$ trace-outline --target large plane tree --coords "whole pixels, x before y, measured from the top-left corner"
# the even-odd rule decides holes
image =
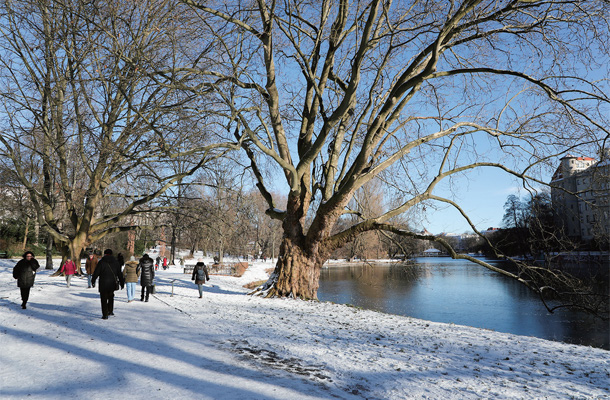
[[[609,3],[604,1],[526,0],[404,0],[330,0],[314,1],[288,0],[208,1],[182,0],[201,16],[200,28],[214,35],[214,45],[206,56],[215,58],[216,66],[198,68],[198,72],[223,106],[228,132],[241,140],[259,189],[268,202],[268,215],[282,221],[284,235],[275,272],[261,289],[266,295],[316,299],[320,269],[332,251],[364,232],[378,230],[440,242],[453,257],[470,258],[456,252],[440,237],[419,234],[393,225],[394,216],[436,203],[453,206],[470,222],[458,201],[438,190],[442,183],[481,169],[499,169],[522,180],[526,187],[540,180],[540,170],[556,161],[556,157],[570,151],[596,151],[608,140]],[[336,228],[356,191],[377,176],[394,199],[392,208],[337,232]],[[286,209],[279,209],[272,195],[273,166],[282,171],[288,190]],[[532,286],[528,280],[472,258],[480,264]]]

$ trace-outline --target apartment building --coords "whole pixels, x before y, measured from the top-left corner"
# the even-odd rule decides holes
[[[588,157],[582,157],[567,155],[560,160],[560,164],[555,172],[551,181],[551,196],[558,223],[569,237],[586,242],[593,240],[600,242],[607,242],[610,235],[610,200],[609,196],[610,184],[610,152],[607,148],[601,155],[601,161]]]

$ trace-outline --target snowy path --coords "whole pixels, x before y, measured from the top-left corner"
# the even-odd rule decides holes
[[[67,289],[63,278],[50,278],[47,271],[40,271],[26,310],[20,308],[19,292],[13,287],[8,290],[3,279],[0,315],[1,349],[0,398],[72,398],[103,399],[120,397],[162,399],[181,398],[246,399],[301,399],[333,397],[333,391],[286,372],[270,370],[266,371],[251,362],[244,362],[238,354],[218,344],[234,338],[213,332],[207,321],[192,317],[155,298],[146,303],[138,301],[127,303],[124,291],[117,292],[115,303],[115,316],[102,321],[98,289],[87,289],[86,279],[74,279],[71,288]],[[198,312],[203,312],[202,303],[195,295],[196,291],[191,286],[189,302],[200,301]],[[345,393],[335,390],[335,394],[345,398]],[[167,295],[159,294],[162,300]]]
[[[173,399],[177,398],[218,399],[403,399],[407,398],[456,399],[495,398],[610,399],[610,353],[604,350],[384,314],[327,303],[261,299],[243,295],[242,283],[261,278],[269,265],[254,265],[242,279],[214,276],[200,300],[194,284],[177,269],[159,272],[156,281],[159,292],[146,303],[138,301],[127,303],[124,291],[117,292],[114,317],[102,321],[98,289],[87,289],[86,279],[75,279],[71,288],[67,289],[63,278],[49,277],[51,270],[39,273],[26,310],[20,308],[19,292],[10,273],[15,261],[1,260],[0,268],[0,398],[85,398],[89,399],[126,398]],[[174,296],[170,296],[172,279],[174,283]]]

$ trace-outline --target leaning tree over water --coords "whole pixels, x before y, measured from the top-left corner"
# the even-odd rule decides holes
[[[484,169],[497,169],[522,180],[524,187],[540,182],[541,171],[567,152],[592,151],[608,140],[608,83],[609,3],[604,1],[470,0],[399,1],[383,0],[264,1],[182,0],[202,17],[198,25],[212,45],[205,57],[214,57],[216,64],[194,69],[224,108],[227,132],[239,140],[268,207],[267,215],[282,221],[284,235],[275,271],[262,289],[268,296],[290,296],[307,299],[316,298],[320,269],[332,251],[363,233],[376,230],[438,242],[455,258],[464,258],[511,277],[539,291],[528,279],[458,253],[441,236],[423,235],[393,225],[394,216],[440,203],[456,208],[476,232],[473,222],[455,199],[439,190],[445,182]],[[359,222],[339,231],[335,231],[356,191],[377,176],[396,204],[380,215],[364,216]],[[280,171],[287,188],[287,208],[279,210],[271,190],[277,175],[267,173],[270,167]]]

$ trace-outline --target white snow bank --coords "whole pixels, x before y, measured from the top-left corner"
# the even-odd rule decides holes
[[[157,293],[147,302],[126,303],[125,291],[116,292],[115,317],[102,321],[98,289],[87,289],[86,279],[75,279],[68,290],[62,277],[50,277],[50,271],[39,272],[26,311],[20,308],[19,291],[11,274],[15,261],[1,260],[0,266],[0,399],[32,398],[79,398],[98,399],[119,398],[292,399],[403,399],[407,398],[454,399],[496,398],[601,399],[610,398],[610,354],[605,350],[379,313],[335,304],[278,299],[265,299],[244,295],[243,283],[267,278],[264,270],[274,266],[270,263],[254,263],[242,278],[212,276],[201,300],[189,275],[184,275],[179,267],[157,272]]]

